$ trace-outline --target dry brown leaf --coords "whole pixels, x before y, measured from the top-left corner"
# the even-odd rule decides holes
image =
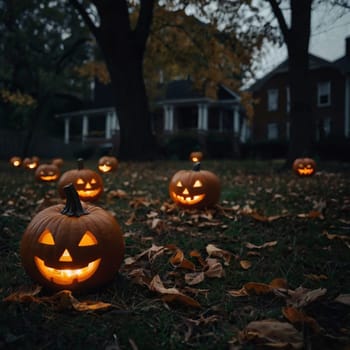
[[[326,231],[323,231],[323,235],[325,235],[329,240],[338,239],[346,241],[346,240],[350,240],[350,236],[346,235],[330,234]]]
[[[246,326],[244,330],[239,333],[239,338],[241,343],[245,343],[249,342],[261,346],[265,346],[282,349],[303,349],[303,339],[302,334],[295,329],[290,323],[277,321],[278,320],[262,320],[260,321],[255,321],[251,322]]]
[[[115,190],[112,190],[108,192],[107,196],[108,200],[112,199],[113,198],[126,198],[128,196],[126,191],[119,189]]]
[[[254,211],[249,214],[249,215],[256,220],[262,222],[271,222],[279,219],[288,215],[285,214],[280,215],[268,216],[262,215],[258,213],[255,211]]]
[[[307,213],[303,213],[297,214],[297,217],[301,218],[305,218],[314,219],[319,218],[323,220],[324,218],[324,217],[321,211],[315,210],[311,210],[311,211]]]
[[[256,295],[267,294],[273,292],[273,287],[267,284],[254,282],[247,282],[249,283],[245,283],[243,287],[249,295]]]
[[[191,285],[195,285],[200,283],[204,280],[205,276],[204,272],[195,272],[191,273],[188,273],[184,276],[186,284]]]
[[[323,274],[319,275],[313,274],[304,274],[304,277],[310,280],[314,281],[327,280],[328,278],[327,276]]]
[[[204,271],[205,276],[211,278],[221,278],[225,276],[225,273],[222,264],[216,259],[211,258],[207,258],[206,260],[206,264],[207,264]]]
[[[219,248],[212,244],[208,244],[206,248],[207,254],[208,252],[209,257],[218,257],[223,259],[224,261],[224,265],[229,265],[230,260],[232,255],[231,253],[225,250]]]
[[[346,305],[350,305],[350,294],[341,294],[337,296],[334,300],[335,301]]]
[[[182,303],[196,308],[200,308],[201,307],[199,303],[197,301],[190,297],[180,292],[178,289],[174,288],[165,288],[161,280],[159,275],[155,275],[149,285],[149,289],[156,292],[160,293],[162,296],[162,300],[166,302],[171,302],[178,301]]]
[[[307,315],[303,312],[293,307],[282,307],[282,312],[286,319],[290,322],[294,324],[297,323],[305,324],[309,325],[312,330],[316,333],[320,332],[320,327],[315,319]]]
[[[198,261],[202,267],[206,266],[206,262],[205,261],[202,257],[200,253],[201,252],[196,251],[196,250],[190,252],[190,256],[193,257],[197,258]]]
[[[136,218],[136,213],[134,212],[132,212],[130,216],[126,222],[125,223],[126,226],[128,226],[132,225]]]
[[[176,252],[169,260],[169,262],[175,267],[182,268],[194,271],[195,270],[195,266],[192,262],[185,258],[184,257],[184,253],[179,249],[178,248]]]
[[[232,290],[228,291],[228,294],[234,297],[237,297],[248,296],[248,294],[245,288],[243,286],[241,289],[237,290]]]
[[[269,284],[271,287],[279,289],[287,289],[288,287],[288,283],[285,279],[281,278],[274,278]]]
[[[323,288],[319,288],[314,290],[310,290],[306,288],[300,287],[293,291],[288,289],[288,296],[287,305],[289,306],[293,306],[297,308],[303,307],[310,304],[319,298],[325,295],[327,291],[327,289]]]
[[[279,242],[275,241],[274,241],[265,242],[265,243],[261,245],[256,245],[252,243],[248,242],[245,244],[246,248],[251,249],[261,249],[275,246]]]
[[[252,265],[252,263],[250,261],[246,260],[242,260],[239,262],[241,267],[243,268],[241,269],[248,270]]]
[[[12,302],[25,303],[40,302],[40,299],[36,297],[40,292],[42,288],[41,286],[35,286],[32,288],[28,288],[11,293],[11,294],[3,299],[4,302]]]

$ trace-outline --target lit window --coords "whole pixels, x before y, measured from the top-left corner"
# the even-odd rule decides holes
[[[331,102],[331,98],[330,100],[331,94],[331,85],[329,81],[325,82],[318,83],[318,90],[317,88],[318,94],[318,106],[330,106]]]
[[[276,89],[269,89],[268,92],[268,111],[276,111],[278,108],[278,90]]]

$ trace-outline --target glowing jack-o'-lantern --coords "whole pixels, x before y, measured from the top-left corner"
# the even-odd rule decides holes
[[[39,164],[40,161],[38,157],[34,156],[32,158],[28,157],[24,158],[23,162],[22,163],[25,168],[29,170],[33,170],[37,168]]]
[[[125,250],[125,244],[119,224],[114,217],[102,208],[90,204],[83,206],[73,185],[71,184],[65,187],[67,201],[65,205],[60,204],[49,207],[38,213],[28,225],[22,238],[20,246],[20,253],[23,267],[31,278],[42,286],[55,290],[67,289],[78,291],[84,291],[97,288],[112,280],[119,269],[123,259]]]
[[[192,162],[194,163],[201,162],[203,158],[203,153],[199,151],[195,151],[190,153],[190,157],[189,157]]]
[[[218,201],[220,197],[221,186],[219,178],[213,173],[209,171],[200,169],[200,162],[195,163],[192,170],[181,170],[175,173],[171,179],[169,185],[169,193],[171,198],[178,206],[189,209],[193,208],[197,209],[214,206]]]
[[[14,156],[10,158],[10,164],[14,167],[20,167],[22,163],[22,159],[21,158],[17,156]]]
[[[36,168],[35,172],[35,176],[36,180],[44,182],[52,182],[57,181],[60,175],[60,171],[58,167],[56,165],[52,164],[41,164]]]
[[[309,158],[297,158],[293,163],[292,168],[294,172],[298,175],[302,177],[305,177],[310,176],[314,174],[316,170],[316,163],[313,159]]]
[[[112,156],[104,156],[100,158],[98,162],[98,170],[102,173],[109,173],[117,170],[118,166],[118,161],[116,157]]]
[[[78,160],[78,169],[69,170],[62,174],[58,182],[58,191],[61,197],[65,198],[64,186],[70,183],[73,183],[78,193],[81,200],[88,202],[93,202],[97,201],[102,194],[104,189],[102,177],[96,172],[91,169],[85,168],[84,167],[83,161],[80,157]]]

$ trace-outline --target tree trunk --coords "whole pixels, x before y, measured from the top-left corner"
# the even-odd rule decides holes
[[[314,119],[312,114],[311,87],[309,69],[309,42],[310,34],[311,6],[312,0],[291,0],[292,12],[292,21],[286,42],[288,50],[289,73],[290,95],[291,106],[290,113],[290,140],[287,158],[287,166],[291,165],[295,158],[306,156],[312,156],[314,151],[315,128],[314,123]]]

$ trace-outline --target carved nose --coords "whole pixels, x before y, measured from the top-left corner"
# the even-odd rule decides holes
[[[69,249],[65,249],[63,253],[59,259],[60,262],[72,262],[72,258],[68,250]]]
[[[188,189],[186,187],[182,193],[185,195],[188,195],[189,193]]]

